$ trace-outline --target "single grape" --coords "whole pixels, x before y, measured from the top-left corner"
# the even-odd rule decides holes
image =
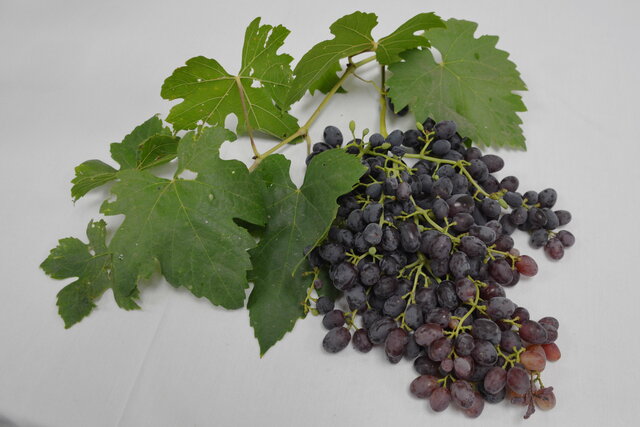
[[[372,199],[376,199],[376,200],[380,198],[382,194],[382,184],[378,183],[373,183],[366,187],[365,194]]]
[[[435,156],[442,156],[449,152],[451,148],[451,144],[448,140],[440,139],[441,140],[437,140],[431,144],[430,149],[431,149],[431,153]]]
[[[535,191],[526,191],[523,196],[524,200],[527,205],[532,206],[538,203],[538,193]]]
[[[358,273],[355,267],[350,263],[345,261],[331,267],[330,272],[330,277],[332,280],[334,286],[338,289],[343,291],[352,288],[358,276]]]
[[[557,217],[559,222],[559,226],[564,226],[571,222],[572,216],[570,212],[566,210],[556,210],[555,213]]]
[[[391,363],[395,364],[399,362],[403,356],[405,352],[408,342],[408,333],[403,329],[399,328],[395,328],[390,331],[385,340],[385,351],[387,358]]]
[[[364,208],[363,208],[362,212],[362,216],[363,220],[367,223],[378,223],[383,212],[383,206],[379,203],[371,203]]]
[[[470,147],[467,151],[465,155],[465,160],[470,161],[480,159],[481,156],[482,158],[482,153],[480,149],[476,147]]]
[[[420,233],[417,225],[413,222],[408,222],[402,224],[398,227],[400,231],[400,239],[401,245],[404,251],[411,253],[417,252],[420,247],[421,243]]]
[[[406,306],[406,301],[397,295],[392,295],[385,301],[383,309],[383,314],[394,318],[401,314],[404,310]]]
[[[341,310],[335,309],[325,314],[323,318],[322,323],[325,328],[330,330],[344,325],[345,321],[344,314]]]
[[[410,392],[415,396],[419,398],[429,398],[435,389],[439,387],[438,378],[432,375],[421,375],[412,381],[410,385]]]
[[[547,218],[543,210],[535,207],[532,207],[528,212],[528,216],[527,221],[529,225],[535,228],[539,228],[544,227],[547,221]]]
[[[533,399],[536,406],[542,410],[549,410],[554,408],[556,404],[556,398],[553,392],[553,387],[548,387],[539,390],[533,393]]]
[[[432,323],[426,323],[417,328],[414,333],[414,337],[416,341],[416,343],[422,346],[427,346],[431,345],[434,341],[444,336],[442,326],[438,324]]]
[[[437,307],[428,311],[425,316],[425,322],[430,323],[434,323],[438,324],[444,328],[448,326],[451,318],[451,312],[445,308],[441,307]]]
[[[501,157],[491,154],[481,156],[480,160],[486,164],[488,169],[490,173],[493,173],[501,170],[504,166],[504,161]]]
[[[333,310],[334,308],[334,302],[330,297],[326,296],[320,296],[316,302],[316,308],[320,314],[325,314]]]
[[[431,259],[444,259],[449,257],[449,254],[452,248],[452,243],[449,237],[443,234],[439,234],[439,235],[432,239],[431,243],[428,249],[428,254]]]
[[[382,249],[389,252],[394,251],[399,247],[400,243],[400,234],[398,230],[392,227],[385,226],[383,229],[381,244]]]
[[[507,370],[507,385],[509,389],[518,394],[522,395],[526,393],[530,388],[530,378],[528,373],[523,369],[519,367],[515,366]]]
[[[336,243],[326,243],[320,247],[319,251],[320,257],[331,264],[335,264],[339,263],[343,261],[345,257],[345,253],[344,248],[340,245]]]
[[[563,247],[567,248],[573,246],[575,243],[575,239],[574,235],[570,232],[565,230],[562,230],[557,233],[556,237],[561,243]]]
[[[549,188],[542,191],[538,194],[538,202],[542,208],[551,208],[555,205],[557,198],[557,193],[553,188]]]
[[[486,284],[488,285],[480,288],[480,295],[482,299],[487,300],[491,299],[491,298],[500,296],[503,297],[506,295],[503,287],[496,283],[492,281]]]
[[[379,279],[379,281],[373,286],[373,290],[376,295],[385,298],[387,298],[394,294],[397,288],[397,281],[394,277],[388,276],[384,276]]]
[[[528,218],[528,212],[526,208],[524,207],[518,207],[511,212],[510,217],[511,222],[516,225],[520,225],[525,224]]]
[[[557,228],[558,226],[559,228],[559,220],[557,216],[554,211],[548,208],[543,208],[543,211],[545,215],[547,220],[545,225],[544,228],[548,230],[552,230]]]
[[[391,330],[397,327],[396,322],[392,318],[388,317],[382,317],[376,321],[372,324],[368,331],[368,335],[371,342],[375,345],[380,345],[386,340],[387,336]]]
[[[542,355],[538,352],[534,351],[526,350],[520,355],[520,363],[527,369],[531,371],[535,371],[539,372],[543,371],[546,365],[546,356],[543,351]]]
[[[473,359],[469,356],[461,356],[454,359],[453,364],[454,364],[453,369],[455,376],[460,379],[469,380],[473,372],[474,367],[474,363]]]
[[[454,365],[453,360],[450,358],[445,358],[445,359],[441,361],[439,367],[439,371],[442,376],[445,376],[449,374],[453,371]]]
[[[509,319],[517,307],[512,301],[507,298],[503,297],[494,297],[489,300],[486,311],[492,320]]]
[[[523,196],[516,192],[508,191],[503,196],[503,200],[511,207],[515,209],[521,207],[523,203]]]
[[[437,412],[441,412],[447,409],[451,401],[451,395],[449,389],[441,387],[434,389],[429,399],[431,409]]]
[[[442,337],[437,339],[430,344],[428,348],[428,355],[432,360],[437,361],[441,361],[445,359],[452,350],[452,340],[446,337]]]
[[[461,333],[455,338],[454,342],[454,346],[456,353],[460,356],[470,356],[475,346],[475,342],[473,338],[470,334],[466,333]]]
[[[429,310],[435,308],[437,305],[437,297],[434,288],[421,288],[416,291],[415,300],[416,298],[416,303],[424,309]]]
[[[550,343],[546,344],[543,344],[542,347],[546,356],[547,360],[552,362],[556,361],[560,359],[561,355],[560,351],[558,347],[555,343]]]
[[[473,327],[471,332],[472,336],[478,340],[485,340],[490,342],[495,345],[499,345],[501,337],[501,332],[497,324],[491,320],[487,319],[480,318],[473,321]]]
[[[557,260],[561,259],[564,255],[564,248],[560,240],[556,236],[548,241],[545,245],[544,250],[547,255],[553,260]]]
[[[415,341],[414,335],[410,333],[408,336],[408,342],[405,351],[404,357],[408,360],[413,360],[419,356],[423,351],[422,347],[418,345]]]
[[[532,247],[536,248],[540,248],[542,247],[547,243],[548,239],[548,232],[545,230],[541,229],[533,231],[530,238],[530,243]]]
[[[520,274],[528,277],[532,277],[536,275],[538,271],[538,266],[534,259],[526,255],[522,255],[515,263],[516,268]]]
[[[436,198],[432,204],[431,209],[434,215],[437,220],[442,220],[447,217],[450,209],[448,203],[444,199]]]
[[[423,315],[421,307],[416,304],[409,304],[406,309],[404,319],[406,323],[411,329],[415,330],[420,327],[423,323]]]
[[[433,375],[431,376],[439,375],[439,363],[431,360],[426,356],[420,356],[414,360],[414,368],[416,372],[422,375]]]
[[[521,339],[517,332],[512,330],[501,331],[500,347],[503,351],[511,353],[523,347]]]
[[[450,389],[452,401],[459,407],[463,409],[466,409],[471,407],[475,400],[474,391],[471,385],[467,381],[463,380],[459,380],[450,385]]]
[[[402,131],[398,130],[395,130],[390,133],[386,139],[386,143],[387,142],[393,146],[399,146],[403,143],[404,137],[404,135]]]
[[[318,143],[313,144],[312,149],[312,153],[314,154],[318,154],[333,148],[335,148],[326,143],[322,142]]]
[[[377,147],[381,145],[385,142],[385,138],[379,133],[373,133],[369,138],[369,142],[373,148]]]
[[[510,264],[507,260],[503,259],[497,259],[489,262],[489,273],[493,279],[497,282],[501,284],[509,284],[513,279],[513,271]]]
[[[451,196],[453,189],[453,184],[449,177],[442,177],[435,181],[432,187],[432,193],[437,196],[443,199],[447,199]]]
[[[449,270],[455,279],[465,278],[469,272],[471,268],[468,257],[464,252],[459,251],[453,253],[449,261]]]
[[[443,139],[447,140],[454,136],[456,132],[457,128],[455,122],[447,120],[448,121],[442,121],[435,124],[434,128],[435,134],[437,139]]]
[[[323,136],[324,142],[328,144],[333,148],[341,146],[343,142],[343,136],[341,132],[337,127],[333,126],[328,126],[324,129]]]
[[[549,316],[541,318],[538,322],[542,325],[543,325],[547,324],[552,326],[556,329],[559,329],[559,321],[554,317]]]
[[[476,286],[473,281],[467,278],[460,278],[455,283],[455,289],[457,297],[463,302],[470,302],[474,300],[476,296],[477,290]]]
[[[491,219],[495,219],[499,218],[502,209],[498,201],[488,198],[484,198],[481,203],[481,211],[486,217]]]
[[[359,263],[359,278],[361,283],[365,286],[372,286],[376,284],[380,278],[381,274],[379,266],[376,263],[370,262]]]
[[[472,225],[469,229],[469,235],[474,236],[482,240],[485,244],[489,245],[495,242],[497,235],[493,229],[489,227],[485,226]]]
[[[366,224],[363,218],[363,213],[361,209],[356,209],[351,211],[347,218],[346,224],[349,229],[354,232],[360,232],[364,230]]]
[[[518,322],[521,322],[525,320],[529,320],[530,319],[530,315],[527,309],[523,307],[517,307],[513,314],[512,315],[512,319]]]
[[[526,320],[521,322],[521,326],[518,332],[521,338],[526,341],[532,344],[544,344],[547,340],[547,333],[543,326],[537,322],[530,320]]]
[[[469,230],[475,221],[472,215],[465,213],[457,213],[452,219],[452,224],[451,228],[458,232],[465,232]]]
[[[365,330],[366,329],[370,329],[374,322],[378,320],[383,317],[380,313],[380,312],[374,309],[369,309],[362,314],[362,318]]]
[[[349,332],[346,328],[342,327],[337,327],[330,330],[326,335],[323,340],[323,347],[327,352],[332,353],[336,353],[344,349],[349,343],[351,336]]]
[[[458,305],[458,301],[453,282],[447,281],[442,281],[435,289],[437,299],[440,307],[444,308],[448,310],[454,310]]]
[[[363,286],[357,285],[350,289],[345,292],[346,299],[350,310],[355,311],[362,311],[366,310],[367,306],[366,301],[367,301],[367,297]]]
[[[366,329],[359,329],[353,334],[352,341],[353,347],[358,351],[364,353],[368,352],[372,349],[373,345],[368,337],[368,333]]]
[[[513,176],[506,176],[500,181],[501,187],[502,189],[506,189],[508,191],[514,192],[518,189],[519,185],[519,181],[517,177]]]
[[[486,245],[483,241],[476,237],[472,236],[465,236],[461,238],[458,249],[466,254],[470,257],[484,257],[487,251]]]
[[[491,394],[496,394],[503,390],[507,383],[507,371],[501,367],[492,367],[487,373],[484,378],[483,384],[484,390]]]
[[[494,346],[491,342],[485,340],[476,340],[471,355],[475,362],[480,365],[487,366],[493,366],[497,361],[498,357],[497,352]]]

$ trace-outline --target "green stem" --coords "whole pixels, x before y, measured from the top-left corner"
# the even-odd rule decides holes
[[[254,154],[254,158],[260,158],[261,155],[257,149],[253,136],[253,130],[249,120],[249,117],[246,105],[244,89],[238,76],[236,76],[235,81],[239,91],[242,109],[244,118],[246,125],[248,135],[250,139],[251,146]]]
[[[310,127],[315,121],[333,96],[343,84],[346,79],[359,67],[375,60],[375,55],[355,63],[350,63],[339,80],[325,96],[322,101],[304,125],[291,135],[256,158],[254,162],[248,170],[253,171],[263,159],[270,155],[299,137],[304,136],[307,134]]]
[[[381,67],[381,84],[380,103],[380,109],[381,107],[380,116],[380,133],[386,138],[388,135],[386,125],[386,114],[387,108],[385,88],[385,75],[386,69],[383,64]]]

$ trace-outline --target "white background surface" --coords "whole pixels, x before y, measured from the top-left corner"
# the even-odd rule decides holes
[[[542,252],[529,249],[522,237],[520,247],[536,256],[541,268],[537,277],[508,290],[508,296],[529,309],[535,319],[549,314],[559,318],[562,359],[543,372],[545,384],[555,386],[558,404],[553,412],[535,414],[526,425],[629,426],[636,421],[639,376],[637,315],[640,293],[637,281],[638,247],[638,101],[640,97],[637,17],[640,7],[631,1],[386,1],[251,2],[179,1],[0,1],[0,274],[0,426],[355,426],[424,425],[435,421],[444,425],[519,425],[523,410],[506,404],[487,405],[480,420],[470,421],[453,409],[437,416],[406,391],[415,374],[409,362],[391,367],[378,350],[365,356],[350,350],[332,356],[321,352],[322,328],[318,317],[299,322],[294,331],[260,360],[246,310],[226,312],[157,280],[143,287],[140,312],[118,310],[109,291],[92,314],[68,331],[56,313],[55,294],[65,283],[48,279],[37,267],[60,237],[82,236],[88,219],[95,218],[103,192],[94,192],[73,206],[69,192],[74,166],[90,158],[108,159],[108,143],[118,140],[155,112],[166,115],[171,105],[158,96],[163,79],[190,57],[201,54],[217,59],[232,72],[239,64],[244,28],[254,16],[262,16],[264,23],[283,24],[293,31],[284,49],[297,58],[315,43],[329,37],[328,26],[337,18],[356,9],[377,12],[380,24],[373,35],[382,36],[416,13],[433,10],[445,18],[465,18],[479,22],[479,33],[500,35],[499,47],[510,52],[530,90],[523,95],[530,112],[523,114],[528,153],[501,151],[507,166],[502,173],[519,175],[523,190],[554,186],[560,194],[558,206],[571,210],[577,243],[559,264],[547,261]],[[377,106],[373,91],[351,80],[352,96],[336,98],[312,130],[316,140],[327,123],[346,129],[351,118],[361,127],[376,128]],[[240,141],[225,152],[247,158],[248,142]],[[320,101],[316,97],[295,107],[299,117]],[[287,149],[286,155],[302,164],[303,146]],[[300,183],[303,167],[298,165],[293,179]]]

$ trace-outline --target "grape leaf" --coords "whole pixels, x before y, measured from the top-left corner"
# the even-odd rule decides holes
[[[455,120],[461,134],[470,137],[480,145],[509,146],[525,149],[524,137],[519,126],[522,122],[517,112],[527,111],[519,95],[512,92],[516,90],[527,90],[514,64],[508,58],[508,53],[496,48],[498,37],[485,35],[475,39],[474,34],[478,24],[472,22],[452,19],[446,21],[446,29],[431,29],[425,35],[442,56],[442,63],[437,63],[429,50],[413,50],[400,54],[404,60],[389,67],[393,75],[387,82],[391,101],[398,107],[408,105],[418,121],[424,121],[429,115],[436,120]]]
[[[237,133],[242,133],[247,130],[247,122],[251,129],[263,132],[278,138],[283,138],[295,132],[298,128],[297,119],[286,112],[290,105],[284,98],[290,87],[291,76],[290,63],[292,59],[288,54],[276,54],[290,31],[282,26],[259,25],[261,18],[256,18],[246,30],[242,57],[242,68],[236,76],[230,74],[215,60],[200,56],[189,59],[184,67],[178,68],[164,82],[161,93],[162,97],[169,100],[182,99],[183,101],[172,108],[167,121],[173,124],[175,129],[194,129],[200,123],[223,127],[228,115],[233,114],[238,118]],[[252,87],[257,83],[260,87]]]
[[[297,319],[304,316],[302,304],[308,287],[311,283],[311,278],[302,276],[305,247],[318,242],[327,231],[337,212],[337,197],[349,191],[365,170],[357,157],[347,154],[342,150],[328,150],[315,157],[308,167],[303,185],[298,190],[289,177],[290,161],[280,155],[273,155],[264,159],[254,173],[256,178],[264,184],[264,199],[269,221],[258,246],[250,251],[253,268],[249,278],[255,283],[247,305],[250,312],[250,323],[259,342],[261,355],[292,329]]]
[[[170,136],[171,132],[168,128],[163,126],[162,120],[156,116],[152,117],[134,129],[130,134],[126,135],[121,143],[112,143],[110,146],[111,156],[120,166],[121,170],[128,169],[133,169],[138,166],[140,157],[139,152],[140,146],[148,139],[157,135],[163,135]]]
[[[266,220],[264,208],[261,204],[261,194],[244,164],[236,160],[222,160],[219,156],[219,147],[226,140],[233,139],[234,135],[225,129],[206,128],[198,138],[192,131],[183,137],[178,147],[178,170],[172,180],[156,177],[149,172],[136,169],[121,170],[117,174],[118,182],[110,189],[117,198],[102,205],[101,212],[107,215],[125,214],[125,219],[108,246],[114,257],[112,271],[115,290],[121,295],[136,295],[138,279],[149,278],[158,263],[165,278],[174,286],[183,286],[198,297],[205,297],[215,304],[229,309],[243,307],[247,285],[246,272],[251,267],[247,250],[255,246],[255,241],[246,230],[235,223],[234,217],[261,226]],[[195,180],[182,179],[179,175],[187,169],[198,174]]]
[[[407,50],[419,47],[429,47],[430,45],[428,40],[424,34],[416,35],[415,32],[427,31],[433,28],[444,27],[444,23],[438,16],[433,13],[420,13],[403,24],[389,35],[380,39],[376,51],[377,60],[380,64],[387,65],[400,61],[402,59],[399,54]]]
[[[75,277],[78,279],[66,286],[57,294],[57,306],[67,328],[71,327],[89,314],[95,306],[94,301],[103,294],[106,289],[112,287],[112,280],[110,276],[111,256],[105,245],[105,222],[101,220],[97,222],[90,222],[87,228],[88,245],[75,238],[65,238],[60,240],[58,246],[51,250],[50,254],[40,267],[54,279],[65,279]]]
[[[111,166],[99,160],[94,159],[83,162],[75,168],[75,176],[71,181],[73,185],[71,189],[72,199],[76,201],[93,189],[101,186],[115,179],[117,171]]]
[[[338,60],[374,49],[376,44],[371,35],[371,31],[377,24],[377,16],[372,13],[355,12],[339,19],[330,26],[330,31],[335,37],[330,40],[323,41],[317,44],[302,57],[294,69],[295,77],[291,85],[287,99],[290,104],[300,99],[308,89],[313,94],[316,89],[326,92],[337,83],[339,79],[336,73],[341,68]]]
[[[142,170],[168,162],[175,158],[179,138],[172,135],[170,129],[163,126],[162,120],[154,116],[138,126],[119,143],[111,143],[111,156],[120,166],[120,170],[136,168]],[[71,192],[74,202],[93,189],[101,186],[115,179],[117,170],[111,166],[99,160],[87,160],[75,168],[75,176],[72,182]]]

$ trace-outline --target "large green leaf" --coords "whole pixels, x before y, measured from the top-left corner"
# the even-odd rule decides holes
[[[438,16],[433,13],[421,13],[412,18],[397,28],[394,32],[378,41],[376,52],[377,59],[380,64],[387,65],[401,61],[400,53],[413,48],[430,46],[429,42],[424,33],[422,34],[415,34],[418,32],[425,32],[431,29],[445,26],[444,22]]]
[[[112,157],[120,166],[120,170],[135,169],[143,170],[166,163],[175,158],[179,138],[172,135],[170,129],[163,126],[162,120],[154,116],[138,126],[119,143],[112,143],[110,147]],[[87,160],[75,168],[75,176],[72,182],[71,194],[75,201],[94,189],[116,179],[117,170],[111,166],[99,160]]]
[[[375,42],[371,35],[371,31],[377,24],[377,16],[372,13],[355,12],[339,19],[331,25],[330,30],[335,37],[317,44],[302,57],[294,69],[295,76],[288,95],[288,103],[292,103],[300,99],[308,89],[312,93],[316,90],[326,92],[340,80],[336,74],[340,69],[340,59],[375,49]]]
[[[65,238],[60,240],[58,246],[52,250],[49,256],[41,265],[42,269],[53,278],[57,279],[78,278],[73,282],[65,287],[57,294],[57,303],[60,315],[63,319],[67,329],[81,320],[89,314],[95,306],[94,301],[103,294],[106,289],[112,287],[112,281],[110,276],[111,256],[105,245],[105,222],[101,220],[97,222],[90,222],[87,228],[88,245],[75,238]]]
[[[255,241],[246,230],[235,223],[234,218],[260,225],[266,221],[265,212],[261,202],[261,194],[244,164],[236,160],[222,160],[219,156],[219,147],[225,141],[235,137],[229,131],[207,127],[198,138],[192,131],[184,136],[178,148],[179,169],[174,178],[170,180],[157,177],[146,171],[131,169],[118,172],[118,181],[110,190],[118,198],[104,203],[100,211],[108,216],[122,214],[126,217],[108,246],[113,255],[112,273],[116,291],[122,295],[136,295],[138,280],[150,277],[158,264],[167,281],[175,286],[183,286],[199,297],[205,297],[215,304],[229,309],[243,307],[247,282],[246,275],[251,266],[247,250],[255,246]],[[179,175],[186,169],[198,174],[195,180],[182,179]]]
[[[290,330],[298,319],[304,316],[302,304],[310,281],[309,277],[302,277],[304,266],[304,247],[317,243],[327,231],[336,214],[338,206],[336,200],[341,195],[349,191],[365,170],[357,157],[347,154],[342,150],[328,150],[315,157],[308,167],[304,182],[300,190],[293,184],[289,176],[290,161],[280,155],[272,155],[263,160],[254,173],[257,179],[263,183],[265,204],[269,221],[258,246],[250,252],[253,268],[250,276],[255,285],[249,298],[250,321],[259,342],[261,356]]]
[[[490,36],[473,37],[478,24],[471,22],[452,19],[446,21],[446,29],[433,29],[425,33],[433,47],[437,48],[443,58],[441,63],[436,62],[430,50],[412,50],[401,55],[404,61],[390,66],[393,76],[388,80],[389,94],[394,104],[399,107],[408,105],[419,122],[430,116],[436,120],[455,120],[461,134],[472,138],[475,142],[485,145],[525,148],[524,136],[520,127],[521,120],[517,112],[527,111],[520,96],[512,91],[527,90],[514,63],[508,59],[508,53],[496,48],[498,37]]]
[[[167,121],[173,124],[175,129],[194,129],[199,124],[203,123],[223,127],[228,115],[233,114],[238,118],[237,133],[243,133],[248,127],[282,139],[298,130],[297,120],[286,112],[290,104],[284,98],[289,89],[291,78],[291,70],[289,65],[292,59],[289,55],[277,53],[290,31],[282,26],[260,25],[260,18],[256,18],[246,29],[241,68],[236,76],[227,72],[218,61],[201,56],[189,59],[184,67],[176,69],[172,75],[165,80],[161,93],[162,97],[169,100],[180,99],[183,101],[172,108]]]

